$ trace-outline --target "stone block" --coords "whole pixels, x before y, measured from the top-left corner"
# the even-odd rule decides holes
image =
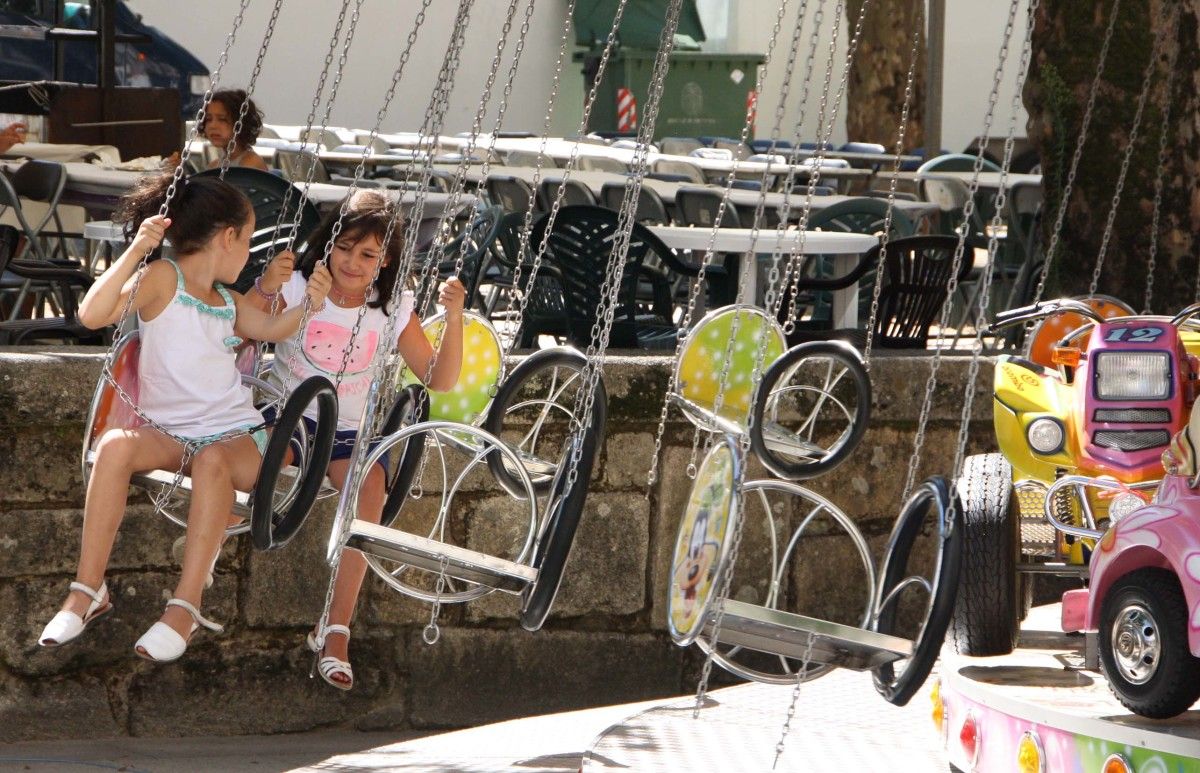
[[[411,723],[415,727],[451,727],[481,724],[524,716],[676,695],[682,691],[683,651],[662,636],[544,630],[534,634],[525,631],[445,628],[437,645],[425,646],[416,632],[410,650]]]
[[[74,675],[66,678],[43,678],[26,680],[0,676],[0,743],[40,740],[103,738],[124,734],[124,728],[115,720],[104,681],[100,678],[88,675]]]
[[[68,577],[39,577],[9,580],[0,585],[0,609],[6,610],[7,624],[0,628],[0,658],[12,672],[30,675],[62,674],[73,671],[92,672],[97,668],[116,663],[127,663],[134,657],[133,644],[161,615],[178,579],[177,573],[153,572],[112,573],[107,580],[114,610],[95,621],[79,639],[62,648],[49,649],[40,647],[36,642],[44,625],[58,610],[67,592]],[[235,621],[237,589],[235,583],[218,581],[205,595],[202,612],[211,619],[224,624]],[[199,642],[209,637],[200,635]]]
[[[258,628],[313,626],[320,616],[330,577],[330,568],[325,558],[337,498],[329,498],[318,503],[297,535],[285,547],[266,552],[249,549],[242,607],[243,619],[247,625]]]
[[[388,706],[395,712],[403,707],[403,682],[398,680],[396,664],[402,661],[403,644],[392,638],[355,637],[350,647],[355,673],[355,690],[346,692],[334,689],[318,678],[308,678],[313,657],[299,637],[243,633],[224,637],[206,637],[210,644],[192,649],[173,667],[141,669],[129,686],[130,732],[134,735],[163,736],[196,735],[227,735],[296,732],[320,726],[351,721],[372,711],[376,704]]]
[[[0,413],[0,426],[33,425],[43,427],[49,424],[82,424],[85,419],[103,362],[103,352],[93,347],[54,348],[47,351],[6,349],[0,364],[0,405],[6,406],[6,410]]]
[[[639,613],[645,607],[645,578],[649,539],[649,502],[639,493],[599,493],[589,494],[560,589],[551,613],[551,620],[590,615],[629,615]],[[519,597],[504,593],[494,593],[466,606],[467,619],[474,621],[499,618],[515,621],[520,609]]]
[[[0,578],[28,575],[73,575],[77,565],[83,513],[80,509],[62,510],[0,510]],[[157,568],[174,569],[170,546],[183,531],[159,515],[148,505],[135,504],[129,508],[117,536],[109,564],[109,571]]]
[[[644,494],[648,486],[648,475],[654,454],[656,427],[652,428],[647,427],[635,432],[612,433],[607,437],[600,467],[603,474],[601,485],[606,489],[632,489]]]
[[[85,494],[85,486],[79,461],[83,429],[81,423],[72,425],[20,426],[8,428],[0,434],[0,459],[7,460],[0,468],[0,489],[3,493],[4,507],[82,507]]]
[[[914,356],[910,353],[893,353],[875,350],[871,375],[873,401],[872,422],[913,422],[919,416],[925,396],[925,388],[930,371],[932,356]],[[964,354],[949,354],[942,357],[930,417],[931,421],[959,423],[964,402],[964,382],[970,357]],[[990,358],[983,358],[975,381],[972,414],[973,421],[991,422],[993,362]]]

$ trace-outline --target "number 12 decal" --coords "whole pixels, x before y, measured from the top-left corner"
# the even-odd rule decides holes
[[[1151,327],[1131,328],[1125,327],[1111,330],[1104,339],[1109,342],[1119,342],[1126,341],[1130,343],[1151,343],[1157,340],[1164,332],[1163,328],[1157,327]],[[1131,334],[1126,338],[1126,333]]]

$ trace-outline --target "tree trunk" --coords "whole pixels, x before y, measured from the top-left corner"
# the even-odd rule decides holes
[[[852,64],[847,88],[846,127],[849,140],[883,144],[890,153],[894,150],[910,64],[913,32],[924,27],[924,0],[873,0],[866,16],[859,48]],[[922,34],[914,80],[914,89],[910,102],[909,122],[905,138],[905,150],[922,146],[925,84],[925,40]],[[857,20],[864,0],[848,0],[847,19]],[[848,34],[852,34],[854,21],[848,21]]]
[[[1099,278],[1098,292],[1118,297],[1142,311],[1147,282],[1160,140],[1168,100],[1170,107],[1152,306],[1157,313],[1173,313],[1194,300],[1197,290],[1197,235],[1200,231],[1200,191],[1193,183],[1200,166],[1200,143],[1195,122],[1200,105],[1196,87],[1200,55],[1197,48],[1197,0],[1182,0],[1178,20],[1171,20],[1172,0],[1123,0],[1075,181],[1067,205],[1058,249],[1052,257],[1045,297],[1087,293],[1102,244],[1148,61],[1156,59],[1148,99]],[[1042,222],[1044,244],[1048,244],[1063,194],[1113,2],[1084,3],[1077,0],[1041,0],[1033,38],[1034,57],[1023,97],[1030,114],[1029,137],[1041,156],[1045,197]],[[1171,55],[1177,55],[1174,84],[1167,94],[1167,77]],[[1162,49],[1154,51],[1155,33],[1169,24]]]

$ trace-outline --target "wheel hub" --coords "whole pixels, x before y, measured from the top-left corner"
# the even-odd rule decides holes
[[[1143,684],[1149,681],[1156,672],[1160,657],[1161,644],[1157,632],[1157,624],[1150,612],[1141,604],[1133,603],[1123,608],[1117,616],[1112,632],[1111,642],[1115,663],[1123,678],[1134,684]]]

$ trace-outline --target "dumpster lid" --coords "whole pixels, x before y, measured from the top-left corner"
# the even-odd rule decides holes
[[[657,49],[665,20],[666,4],[658,0],[628,0],[618,32],[619,43],[625,47]],[[590,47],[603,45],[610,30],[620,0],[578,0],[573,13],[573,20],[577,45]],[[683,0],[677,33],[697,41],[705,41],[706,37],[694,0]]]

